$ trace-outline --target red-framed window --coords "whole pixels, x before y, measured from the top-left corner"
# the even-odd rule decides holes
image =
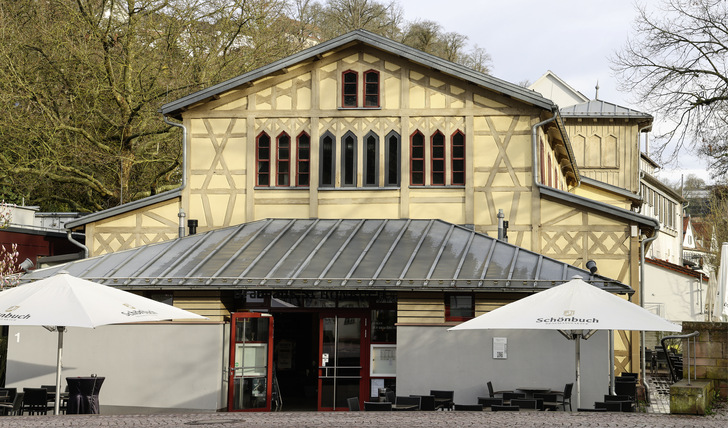
[[[297,164],[296,175],[296,186],[301,187],[308,187],[310,184],[310,137],[306,132],[302,132],[297,138],[296,153],[296,160]]]
[[[375,108],[380,106],[380,81],[379,72],[375,70],[371,70],[364,72],[364,107]]]
[[[410,185],[425,185],[425,139],[423,134],[419,131],[415,131],[410,138]]]
[[[354,71],[349,70],[342,73],[342,107],[347,108],[354,108],[358,106],[358,73]]]
[[[445,185],[445,166],[446,162],[445,159],[446,155],[445,150],[445,137],[439,130],[431,136],[431,185]]]
[[[291,145],[291,141],[290,136],[284,132],[277,137],[277,146],[276,150],[277,154],[276,177],[277,177],[276,184],[278,186],[290,186],[290,167]]]
[[[463,133],[458,130],[451,136],[451,154],[452,158],[451,160],[452,164],[451,168],[452,174],[452,185],[465,185],[465,137]]]
[[[269,136],[263,131],[256,139],[256,186],[270,186],[270,169],[271,141]]]
[[[546,184],[545,170],[545,153],[543,139],[540,139],[540,184]]]
[[[472,294],[454,293],[445,293],[445,322],[462,322],[474,318],[475,310],[474,296]]]

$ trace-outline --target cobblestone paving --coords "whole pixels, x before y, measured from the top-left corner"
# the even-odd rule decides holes
[[[724,407],[716,410],[715,414],[703,417],[645,413],[516,412],[318,412],[243,413],[214,413],[147,415],[80,415],[0,417],[0,427],[19,427],[23,428],[38,427],[214,427],[224,428],[237,427],[263,428],[282,427],[318,428],[381,427],[436,427],[449,428],[472,427],[608,427],[656,427],[661,428],[692,427],[728,427],[728,410]]]

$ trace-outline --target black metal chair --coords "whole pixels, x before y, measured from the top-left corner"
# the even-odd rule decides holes
[[[560,392],[555,391],[551,392],[562,396],[561,404],[565,412],[565,407],[568,402],[570,412],[572,409],[572,405],[571,400],[573,388],[574,383],[569,383],[564,386],[564,391]]]
[[[510,392],[507,392],[503,393],[503,399],[504,405],[510,405],[511,400],[514,399],[524,399],[526,398],[526,394],[524,393]]]
[[[395,398],[393,410],[420,410],[421,406],[421,397],[403,396],[396,396]]]
[[[634,412],[635,403],[629,396],[625,395],[604,395],[604,402],[617,402],[621,404],[621,408],[620,411],[625,412]]]
[[[420,410],[427,411],[432,411],[436,410],[436,406],[435,397],[432,395],[411,395],[411,397],[416,397],[420,398]]]
[[[392,403],[394,403],[396,398],[395,392],[389,389],[387,389],[385,393],[386,401]]]
[[[453,406],[454,402],[454,391],[438,390],[431,390],[429,394],[435,396],[435,405],[436,409],[446,409],[451,410]]]
[[[610,402],[596,402],[594,403],[595,409],[605,409],[605,411],[608,411],[621,412],[622,407],[621,402],[612,401]]]
[[[503,405],[503,398],[495,397],[478,397],[478,404],[482,404],[484,408],[488,408],[494,405]]]
[[[554,393],[534,393],[534,399],[538,399],[542,400],[542,410],[557,410],[561,404],[558,400],[558,394]]]
[[[453,406],[455,411],[483,411],[483,405],[481,404],[459,404],[455,403]]]
[[[510,406],[516,406],[522,409],[527,409],[540,410],[540,406],[538,404],[538,400],[534,399],[510,399]]]
[[[494,389],[491,381],[488,381],[487,384],[489,395],[491,397],[495,397],[497,393],[502,395],[502,394],[507,392],[511,393],[514,391],[510,390],[494,391]]]
[[[24,397],[23,398],[23,414],[33,415],[38,414],[46,415],[49,409],[48,402],[48,396],[46,388],[23,388]]]
[[[392,411],[392,404],[394,403],[388,402],[370,402],[366,401],[365,403],[364,401],[364,410],[367,411]]]
[[[352,398],[347,398],[347,404],[350,412],[351,411],[360,411],[360,405],[358,397],[350,397]]]
[[[68,386],[66,385],[64,394],[63,392],[61,398],[60,396],[59,409],[60,413],[65,414],[67,410],[68,398]],[[56,385],[41,385],[41,388],[45,388],[47,390],[49,402],[53,402],[53,408],[55,405],[55,401]]]
[[[14,397],[11,409],[6,412],[7,415],[17,416],[18,415],[22,415],[23,411],[24,392],[17,392]]]
[[[520,409],[518,406],[504,405],[494,405],[492,406],[491,407],[491,411],[520,411]]]

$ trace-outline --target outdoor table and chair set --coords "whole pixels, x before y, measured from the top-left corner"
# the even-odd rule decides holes
[[[56,391],[56,385],[42,385],[38,388],[23,388],[21,392],[16,388],[0,388],[0,415],[7,416],[32,415],[43,415],[52,414],[54,410]],[[92,376],[90,377],[67,377],[67,387],[59,393],[60,401],[59,411],[63,414],[99,414],[99,402],[98,397],[100,388],[105,378]]]
[[[514,390],[502,391],[494,391],[492,383],[488,381],[488,397],[478,397],[478,404],[460,404],[454,402],[454,391],[440,390],[431,390],[428,395],[420,395],[398,396],[392,391],[388,390],[385,396],[378,401],[364,401],[364,411],[431,410],[479,411],[487,410],[496,411],[516,411],[527,410],[536,411],[566,409],[567,404],[571,408],[571,396],[573,384],[567,384],[563,391],[554,391],[546,387],[519,387]],[[360,411],[358,396],[347,399],[350,411]]]

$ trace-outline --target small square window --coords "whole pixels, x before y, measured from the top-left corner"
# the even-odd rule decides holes
[[[474,296],[470,294],[445,294],[445,322],[462,322],[474,318]]]

